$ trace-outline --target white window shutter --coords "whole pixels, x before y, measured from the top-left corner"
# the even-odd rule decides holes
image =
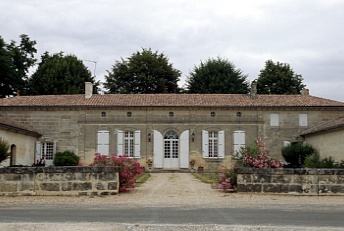
[[[283,147],[287,147],[287,146],[291,145],[291,142],[287,141],[283,141]]]
[[[279,126],[279,114],[270,114],[270,126]]]
[[[219,146],[218,149],[219,153],[218,154],[219,158],[224,158],[225,156],[225,134],[224,130],[220,130],[222,131],[219,131],[218,136],[218,142]]]
[[[308,115],[306,114],[299,114],[299,126],[306,127],[308,126]]]
[[[159,131],[155,130],[154,131],[153,139],[154,145],[153,143],[154,150],[154,154],[153,163],[155,168],[162,168],[163,166],[163,137],[162,135]]]
[[[54,140],[53,145],[53,154],[55,155],[57,151],[57,140]]]
[[[35,152],[35,158],[36,162],[35,163],[41,159],[41,143],[40,141],[36,141]]]
[[[109,155],[109,131],[103,130],[101,130],[97,132],[97,152],[103,155]]]
[[[141,138],[140,134],[140,130],[136,130],[134,136],[134,141],[135,145],[134,150],[134,158],[140,158],[140,138]]]
[[[186,130],[182,132],[180,136],[180,168],[188,168],[189,166],[189,130]]]
[[[241,147],[245,147],[245,132],[243,131],[234,131],[234,153],[239,152],[241,148]]]
[[[123,131],[119,130],[117,130],[117,156],[122,155],[123,155]]]
[[[202,130],[202,154],[203,158],[208,158],[209,156],[209,150],[208,146],[209,138],[208,131],[204,130]]]

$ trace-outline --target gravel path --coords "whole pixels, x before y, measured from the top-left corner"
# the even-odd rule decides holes
[[[325,197],[319,196],[273,195],[249,194],[225,193],[219,190],[211,189],[210,184],[205,184],[194,178],[191,174],[183,173],[153,173],[146,183],[130,192],[112,196],[72,196],[68,197],[64,196],[56,197],[49,196],[11,197],[0,197],[0,208],[23,207],[29,207],[34,205],[36,207],[86,207],[98,208],[105,207],[145,207],[178,207],[188,209],[188,208],[227,207],[237,208],[244,207],[266,208],[283,207],[287,209],[288,207],[299,208],[304,210],[320,209],[333,209],[332,206],[340,207],[344,207],[344,198],[339,196],[331,196]],[[23,224],[0,224],[0,230],[136,230],[200,230],[276,230],[276,227],[264,227],[222,226],[215,225],[197,226],[193,225],[187,226],[183,225],[179,226],[165,226],[141,225],[137,226],[128,224],[51,224],[32,224],[29,228]],[[292,227],[285,228],[281,227],[277,230],[300,230]],[[312,230],[307,228],[302,230]]]

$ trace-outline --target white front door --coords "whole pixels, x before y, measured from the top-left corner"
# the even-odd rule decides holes
[[[164,162],[163,167],[166,168],[179,168],[179,142],[177,133],[174,132],[174,131],[170,131],[166,133],[164,137]]]

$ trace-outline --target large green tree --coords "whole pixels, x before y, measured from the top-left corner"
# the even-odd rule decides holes
[[[0,98],[6,98],[4,97],[15,96],[19,91],[22,95],[27,93],[27,82],[29,69],[35,64],[36,60],[33,55],[37,52],[36,47],[35,49],[36,41],[31,40],[27,35],[22,34],[20,37],[20,44],[18,45],[15,41],[11,41],[10,45],[6,43],[0,35]]]
[[[303,84],[303,79],[301,75],[297,74],[291,69],[289,64],[285,63],[281,63],[279,62],[275,63],[271,60],[267,60],[265,64],[265,68],[261,70],[258,78],[257,85],[257,90],[258,94],[300,94],[301,91],[306,85]]]
[[[122,58],[113,65],[111,71],[107,71],[108,73],[105,77],[104,89],[107,89],[107,93],[134,94],[170,93],[178,93],[179,91],[178,82],[181,72],[173,67],[166,56],[162,53],[154,52],[150,49],[142,49],[142,51],[134,53],[127,59]]]
[[[187,92],[191,93],[210,94],[245,94],[249,92],[249,83],[247,80],[247,76],[243,74],[241,70],[236,68],[232,63],[225,59],[219,57],[215,59],[210,58],[205,63],[201,62],[200,66],[195,66],[193,70],[190,73],[186,81],[186,88]]]
[[[98,93],[99,82],[96,82],[95,78],[81,60],[80,60],[74,55],[68,55],[64,56],[62,52],[51,55],[46,51],[42,56],[38,67],[36,71],[29,80],[29,91],[30,95],[49,95],[72,94],[83,94],[85,90],[85,82],[92,82],[94,87],[93,88],[93,93]]]

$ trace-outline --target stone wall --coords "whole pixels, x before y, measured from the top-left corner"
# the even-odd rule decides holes
[[[238,186],[237,191],[240,192],[270,193],[287,194],[318,195],[344,195],[344,169],[266,169],[242,168],[238,169],[237,176]]]
[[[0,195],[4,195],[13,196],[20,195],[24,196],[29,195],[111,195],[119,193],[119,168],[115,167],[21,167],[11,168],[0,168]]]

